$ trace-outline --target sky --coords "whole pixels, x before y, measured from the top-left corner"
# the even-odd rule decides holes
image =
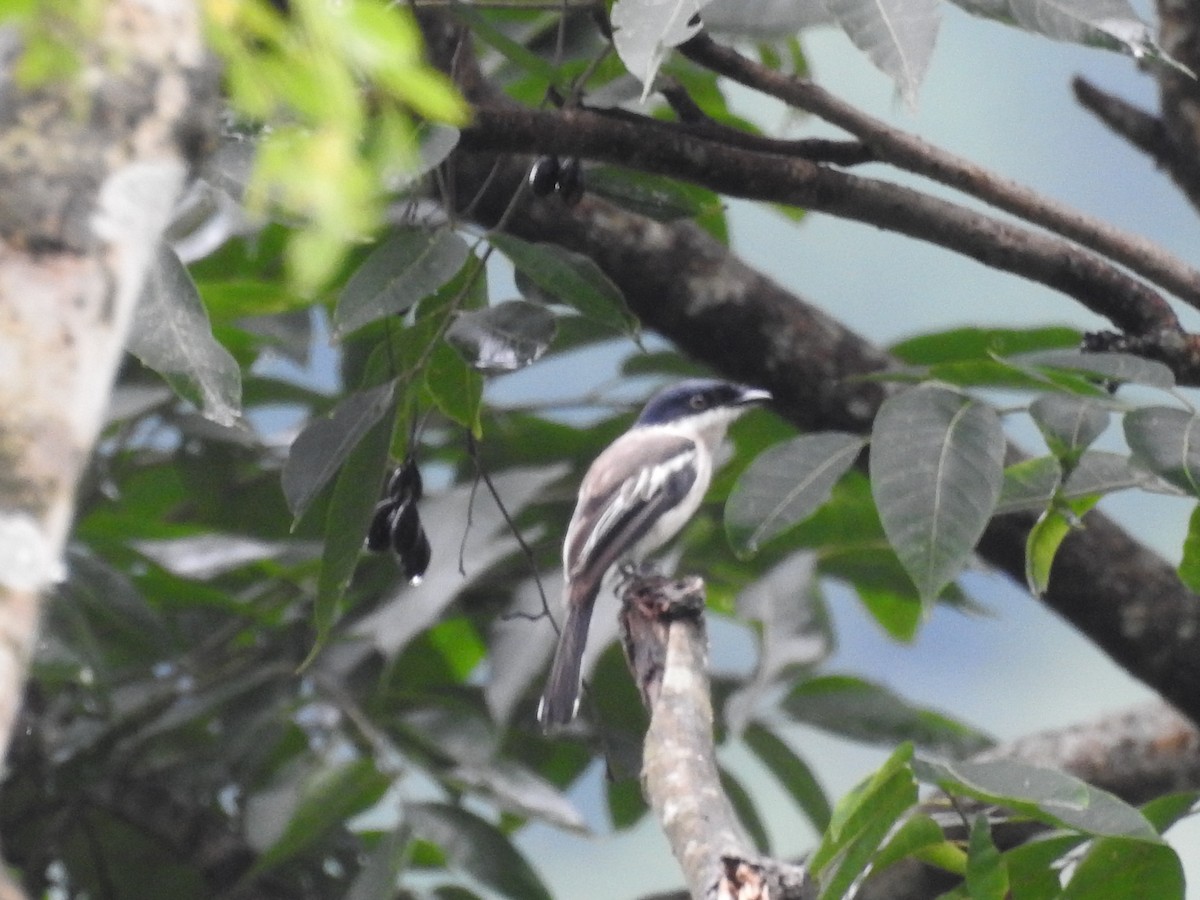
[[[1056,43],[945,7],[938,45],[915,111],[896,99],[892,85],[840,34],[825,28],[804,37],[813,76],[835,94],[908,131],[1089,213],[1158,242],[1194,265],[1200,265],[1200,220],[1163,174],[1073,102],[1069,82],[1076,73],[1145,107],[1155,108],[1154,82],[1128,56]],[[965,576],[969,591],[991,609],[992,616],[979,620],[939,608],[911,646],[890,641],[847,594],[830,598],[841,644],[828,668],[884,682],[906,697],[961,718],[1003,740],[1095,718],[1152,698],[1152,694],[1004,577],[979,570]],[[735,201],[728,207],[733,246],[744,259],[878,343],[960,325],[1104,327],[1100,320],[1059,294],[945,251],[863,225],[813,214],[797,225],[753,204]],[[630,897],[680,886],[682,879],[655,824],[647,821],[630,832],[593,838],[567,836],[540,825],[522,830],[517,842],[546,878],[556,896],[578,900]],[[803,754],[835,799],[881,762],[887,751],[848,744],[811,729],[793,727],[786,734]],[[1176,499],[1117,496],[1101,507],[1171,561],[1177,561],[1191,505]],[[762,810],[778,854],[798,854],[810,847],[814,835],[801,815],[783,800],[761,767],[744,753],[732,752],[722,759],[746,783]],[[766,127],[787,136],[839,136],[833,128],[791,115],[776,103],[733,89],[731,103]],[[712,630],[713,665],[735,668],[753,652],[746,632],[725,624]],[[570,794],[594,828],[606,833],[602,773],[594,769]],[[1177,847],[1188,848],[1189,897],[1200,897],[1200,825],[1191,821],[1170,834]],[[582,394],[594,387],[595,373],[583,371],[562,381],[565,394]],[[922,185],[921,179],[898,177],[884,166],[869,166],[859,173]],[[1034,429],[1017,424],[1009,433],[1032,449],[1039,449]],[[1104,448],[1121,449],[1118,429],[1109,429]],[[1180,311],[1187,327],[1197,327],[1197,314]]]

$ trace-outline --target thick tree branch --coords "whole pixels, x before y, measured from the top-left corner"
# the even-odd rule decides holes
[[[696,577],[674,581],[659,576],[636,579],[624,593],[621,618],[623,642],[630,665],[651,717],[644,744],[642,776],[644,792],[669,840],[694,900],[749,896],[801,900],[815,895],[803,868],[760,856],[746,837],[721,785],[715,750],[710,686],[707,671],[707,639],[703,621],[704,584]]]
[[[11,73],[20,48],[12,30],[0,30],[0,105],[5,125],[0,157],[0,355],[6,374],[0,385],[0,632],[0,753],[7,748],[36,634],[41,593],[61,577],[61,554],[72,516],[75,487],[103,421],[128,327],[157,243],[196,155],[216,138],[216,75],[203,49],[198,10],[188,2],[145,3],[119,0],[101,5],[98,31],[79,50],[79,80],[67,79],[32,89],[16,84]]]
[[[1094,721],[1028,735],[977,755],[976,760],[1010,759],[1047,767],[1058,767],[1135,805],[1140,805],[1165,794],[1200,789],[1200,729],[1169,707],[1158,703],[1150,703]]]
[[[702,66],[813,114],[855,135],[882,160],[955,188],[1028,221],[1062,235],[1115,260],[1180,297],[1189,304],[1200,308],[1200,273],[1150,241],[1073,210],[1027,188],[872,117],[841,100],[810,80],[780,73],[747,58],[702,33],[678,49]]]

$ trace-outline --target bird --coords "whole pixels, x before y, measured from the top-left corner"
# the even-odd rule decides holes
[[[768,391],[741,384],[709,379],[688,379],[661,389],[649,399],[633,426],[605,449],[590,466],[581,483],[563,545],[565,618],[536,717],[546,731],[568,724],[575,717],[579,704],[581,665],[593,608],[606,574],[615,566],[624,568],[636,565],[677,535],[698,509],[711,482],[716,456],[730,424],[746,411],[773,398]]]

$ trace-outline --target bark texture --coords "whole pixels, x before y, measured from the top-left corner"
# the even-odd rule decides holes
[[[184,0],[117,0],[97,6],[98,22],[79,23],[77,76],[28,88],[12,77],[23,44],[14,31],[0,31],[0,367],[5,375],[0,381],[0,752],[7,748],[36,634],[40,596],[62,577],[61,557],[73,513],[74,491],[103,423],[112,384],[145,275],[176,198],[198,156],[216,141],[216,75],[203,49],[197,6]]]

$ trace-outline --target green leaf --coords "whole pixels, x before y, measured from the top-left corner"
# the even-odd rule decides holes
[[[930,365],[888,369],[862,376],[862,380],[871,380],[913,383],[933,382],[960,387],[988,387],[1027,391],[1064,391],[1089,397],[1108,398],[1109,394],[1082,374],[1069,374],[1056,370],[1044,371],[1031,367],[1023,368],[1002,358],[957,360]]]
[[[1189,520],[1188,530],[1183,545],[1182,558],[1177,570],[1181,580],[1186,587],[1193,592],[1200,592],[1200,503],[1193,510]]]
[[[1095,401],[1073,395],[1053,393],[1040,396],[1030,406],[1031,415],[1041,431],[1052,453],[1066,464],[1069,470],[1083,453],[1107,427],[1110,417],[1107,409]]]
[[[614,828],[621,830],[631,828],[644,818],[649,809],[637,778],[619,778],[609,782],[606,789],[606,797],[608,812]]]
[[[593,321],[622,332],[628,332],[636,328],[636,321],[629,312],[620,290],[591,259],[553,244],[527,242],[504,233],[491,233],[488,241],[511,260],[517,271],[556,301],[572,307]]]
[[[416,834],[440,848],[445,855],[449,865],[462,870],[501,895],[519,900],[550,900],[550,895],[526,860],[519,853],[505,834],[489,822],[459,807],[436,803],[410,803],[405,806],[406,819]]]
[[[1053,561],[1063,541],[1072,530],[1080,527],[1081,517],[1099,501],[1098,495],[1075,500],[1063,500],[1060,504],[1047,509],[1042,513],[1029,533],[1026,543],[1026,572],[1027,586],[1035,596],[1041,597],[1048,588]]]
[[[851,676],[825,675],[802,681],[781,701],[780,708],[794,720],[819,727],[833,733],[870,743],[890,743],[904,739],[937,753],[953,756],[962,756],[978,752],[992,745],[992,740],[981,733],[936,712],[911,705],[885,687]]]
[[[455,3],[450,8],[451,13],[470,28],[472,34],[502,54],[505,58],[519,69],[535,76],[543,82],[542,93],[549,86],[559,87],[560,75],[558,70],[545,61],[543,57],[510,38],[492,23],[487,13],[473,8],[471,4]]]
[[[186,268],[168,245],[160,244],[138,303],[128,339],[128,349],[147,366],[159,373],[178,394],[198,406],[204,416],[222,425],[233,426],[241,416],[241,371],[236,359],[214,338],[208,317],[196,287]]]
[[[402,825],[381,835],[374,848],[367,853],[364,862],[342,900],[395,900],[397,880],[403,869],[410,832],[408,825]]]
[[[198,282],[198,288],[203,298],[205,306],[215,322],[226,324],[248,316],[278,315],[289,312],[300,313],[307,324],[311,298],[303,297],[288,291],[282,285],[266,280],[261,281],[242,278],[228,278]]]
[[[1139,811],[1112,795],[1065,773],[1010,760],[980,762],[937,760],[918,758],[912,765],[920,781],[937,785],[948,793],[964,795],[1008,808],[1055,827],[1069,828],[1099,837],[1124,837],[1161,844],[1161,839],[1153,827]]]
[[[324,8],[316,16],[313,4],[306,4],[306,14],[311,18],[312,26],[326,42],[335,43],[344,60],[343,67],[370,74],[375,82],[427,118],[443,118],[462,123],[469,114],[464,102],[444,75],[421,64],[421,41],[419,27],[411,10],[390,8],[373,4],[354,4],[343,10]]]
[[[1138,409],[1126,414],[1124,421],[1125,437],[1137,460],[1168,481],[1196,495],[1200,495],[1200,416],[1176,408],[1159,406]]]
[[[1060,896],[1064,900],[1110,900],[1114,898],[1153,898],[1160,900],[1183,900],[1185,895],[1184,874],[1178,855],[1170,846],[1116,837],[1109,837],[1095,841],[1081,859]]]
[[[682,7],[669,4],[650,3],[645,0],[616,0],[609,14],[614,48],[628,69],[643,84],[642,101],[648,96],[660,68],[672,49],[695,35],[702,28],[698,17],[688,16]],[[699,5],[690,8],[699,11]]]
[[[381,477],[387,465],[392,423],[389,419],[381,419],[372,426],[347,458],[338,476],[326,515],[323,552],[317,586],[314,620],[317,635],[309,659],[319,650],[340,613],[341,602],[357,564],[374,506],[379,497]]]
[[[850,792],[837,804],[828,829],[808,862],[809,870],[819,884],[819,900],[840,900],[866,869],[874,853],[899,820],[915,803],[917,796],[916,784],[909,764],[912,753],[912,745],[904,744],[899,747],[879,770]]]
[[[621,364],[621,374],[627,376],[666,375],[678,379],[697,377],[703,377],[703,369],[674,349],[669,350],[641,352],[627,357]]]
[[[396,382],[390,381],[375,387],[347,395],[335,408],[329,417],[313,420],[294,440],[281,474],[282,489],[294,519],[299,520],[313,499],[338,470],[367,433],[392,407]],[[376,474],[374,484],[378,486],[381,469]]]
[[[965,360],[986,360],[993,357],[1040,350],[1077,347],[1083,335],[1077,330],[1059,327],[1027,329],[984,329],[971,327],[956,329],[910,338],[889,348],[890,353],[910,364],[926,365]]]
[[[252,564],[296,554],[296,545],[283,541],[267,541],[236,534],[206,532],[185,537],[147,540],[131,540],[128,545],[170,572],[181,577],[202,580],[209,580]]]
[[[966,884],[972,900],[1005,900],[1009,895],[1008,873],[1001,855],[992,840],[990,827],[986,813],[979,813],[972,822],[969,839]]]
[[[814,577],[814,555],[800,552],[789,555],[760,578],[750,581],[753,575],[748,572],[741,580],[745,585],[735,597],[738,618],[760,623],[758,661],[752,678],[745,681],[725,699],[723,714],[729,728],[740,733],[754,718],[764,696],[773,696],[776,685],[793,682],[797,669],[810,671],[833,652],[834,642],[831,623],[819,580]],[[710,593],[709,606],[714,607],[716,600]]]
[[[865,581],[854,585],[855,590],[865,607],[875,620],[890,635],[896,640],[907,643],[913,640],[924,618],[924,610],[919,598],[909,592],[897,592],[886,588],[882,588]]]
[[[1177,822],[1186,817],[1200,812],[1200,790],[1191,790],[1159,796],[1140,807],[1142,812],[1160,834],[1164,832]]]
[[[870,799],[897,776],[906,777],[910,783],[914,801],[916,796],[916,785],[912,770],[913,746],[902,742],[876,771],[861,781],[836,804],[826,835],[835,840],[841,839],[865,818],[870,819]],[[830,854],[818,848],[809,859],[813,869],[821,869]]]
[[[168,655],[172,644],[164,615],[148,603],[145,595],[124,572],[73,542],[67,549],[68,576],[55,593],[51,608],[59,611],[69,606],[70,614],[86,621],[87,627],[104,636],[98,649],[116,655],[124,650],[146,659],[160,659]]]
[[[1020,511],[1043,510],[1048,506],[1062,480],[1062,466],[1055,456],[1045,456],[1019,462],[1006,468],[1000,496],[996,509],[996,515]]]
[[[1087,840],[1084,836],[1073,833],[1064,835],[1060,833],[1040,836],[1003,853],[1003,858],[1008,874],[1011,895],[1018,900],[1039,900],[1043,898],[1059,898],[1062,890],[1060,883],[1061,859]]]
[[[722,205],[720,197],[711,191],[663,177],[612,166],[599,166],[587,169],[586,178],[587,190],[641,215],[666,222],[695,217],[719,211]]]
[[[339,295],[334,316],[335,335],[343,336],[380,318],[402,313],[422,299],[438,290],[460,271],[470,255],[470,249],[462,238],[450,229],[401,228],[373,251],[351,277]]]
[[[416,128],[416,137],[419,142],[418,155],[419,159],[415,165],[404,170],[394,187],[398,191],[404,191],[444,162],[457,145],[460,138],[460,131],[456,127],[435,122],[423,122]]]
[[[834,485],[855,462],[865,442],[861,436],[837,432],[828,432],[801,436],[770,448],[755,459],[738,480],[726,504],[725,511],[726,530],[735,549],[753,553],[761,544],[806,518],[829,499]]]
[[[830,823],[831,813],[828,798],[814,774],[805,761],[774,733],[761,724],[752,724],[743,732],[742,739],[764,765],[771,771],[780,786],[790,794],[818,831],[824,831]]]
[[[1174,496],[1186,496],[1185,492],[1143,468],[1133,465],[1131,458],[1121,454],[1090,450],[1084,453],[1067,479],[1062,490],[1063,496],[1073,500],[1096,494],[1104,494],[1131,488]]]
[[[425,383],[438,408],[451,419],[470,430],[476,439],[482,437],[481,411],[484,381],[482,375],[470,367],[454,348],[444,341],[439,341],[430,354],[425,371]]]
[[[1009,363],[1023,367],[1041,369],[1054,369],[1086,373],[1120,383],[1133,383],[1170,390],[1175,384],[1175,378],[1169,367],[1162,363],[1126,353],[1114,352],[1095,353],[1064,349],[1040,351],[1015,355],[1008,358]]]
[[[1120,454],[1089,449],[1081,455],[1064,483],[1060,485],[1062,467],[1056,458],[1049,456],[1023,461],[1006,469],[1005,480],[996,514],[1024,511],[1041,511],[1048,507],[1057,490],[1062,499],[1073,501],[1132,488],[1178,496],[1184,492],[1145,469],[1132,466],[1129,458]]]
[[[887,840],[873,859],[873,872],[877,873],[889,866],[913,855],[919,851],[942,844],[946,840],[943,831],[931,817],[922,813],[915,813],[906,819],[903,823]]]
[[[546,352],[556,333],[556,317],[542,305],[523,300],[510,300],[484,309],[462,312],[447,330],[446,339],[474,369],[485,372],[511,372],[532,364]]]
[[[888,539],[918,588],[923,601],[929,604],[965,565],[992,514],[1000,494],[1003,477],[1004,436],[995,410],[946,388],[932,385],[916,387],[891,397],[882,406],[874,423],[869,466],[874,498]]]
[[[276,867],[307,849],[333,829],[343,826],[346,819],[368,808],[378,801],[391,784],[391,779],[380,773],[371,760],[364,759],[350,762],[334,768],[322,770],[302,786],[301,795],[289,816],[283,832],[259,857],[253,869],[262,872]]]

